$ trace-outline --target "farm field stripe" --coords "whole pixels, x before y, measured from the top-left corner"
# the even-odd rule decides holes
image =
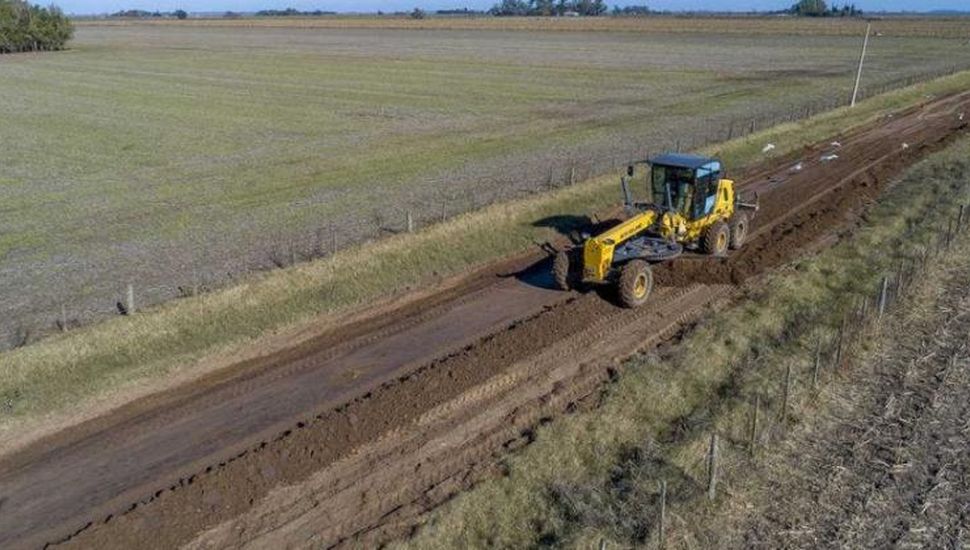
[[[857,18],[809,21],[797,18],[759,17],[709,17],[687,18],[674,16],[666,17],[654,14],[650,17],[570,18],[506,17],[455,17],[416,19],[405,17],[363,17],[355,16],[287,17],[200,18],[181,21],[165,20],[78,20],[76,24],[81,27],[129,27],[148,26],[171,27],[327,29],[444,30],[503,30],[507,31],[673,33],[748,34],[766,34],[828,36],[860,36],[865,28],[863,21]],[[894,17],[878,21],[875,32],[888,36],[913,36],[967,38],[967,28],[960,18],[944,19]]]

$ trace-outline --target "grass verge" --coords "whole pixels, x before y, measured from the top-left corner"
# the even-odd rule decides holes
[[[130,317],[121,317],[55,337],[0,355],[0,431],[11,433],[31,419],[77,407],[81,403],[164,377],[177,369],[189,368],[205,357],[220,354],[271,333],[295,329],[325,315],[338,314],[359,305],[416,286],[431,284],[438,277],[460,273],[475,265],[524,250],[553,236],[551,229],[536,226],[536,221],[555,215],[589,213],[617,202],[616,176],[610,175],[535,197],[483,209],[409,235],[400,235],[348,249],[326,259],[254,277],[232,288],[159,306]],[[895,110],[916,104],[928,96],[950,93],[970,88],[970,72],[964,72],[871,98],[852,109],[843,108],[797,123],[787,124],[712,147],[707,153],[718,152],[730,166],[740,167],[762,159],[761,148],[768,141],[776,144],[775,154],[782,154]]]
[[[796,417],[781,412],[787,368],[795,374],[789,397],[790,412],[805,406],[811,397],[810,380],[818,341],[822,344],[824,365],[834,364],[837,327],[854,314],[863,297],[872,300],[881,287],[882,277],[923,258],[959,205],[970,201],[970,140],[964,140],[914,166],[871,207],[855,234],[833,247],[765,277],[748,299],[707,319],[665,356],[647,355],[630,360],[618,381],[606,389],[601,406],[538,429],[536,442],[508,460],[506,477],[489,481],[460,496],[433,514],[427,526],[403,546],[416,548],[565,546],[593,547],[604,539],[614,548],[655,544],[658,480],[668,480],[669,510],[675,527],[702,520],[719,502],[708,503],[706,495],[706,451],[711,433],[721,434],[721,460],[728,481],[744,475],[753,407],[758,401],[763,415],[756,442],[762,443],[789,429]],[[843,346],[840,365],[871,350],[877,340],[860,337]],[[696,537],[696,532],[684,527],[683,547],[709,547],[718,541]],[[822,382],[839,371],[828,366],[822,373]],[[858,323],[849,323],[849,330],[859,335]]]
[[[775,430],[762,432],[755,454],[736,453],[722,465],[722,485],[728,489],[713,507],[702,499],[686,499],[671,507],[671,515],[692,519],[668,529],[668,547],[833,547],[940,546],[947,536],[961,536],[948,530],[961,516],[952,506],[960,506],[959,498],[948,501],[946,490],[925,503],[928,507],[912,506],[912,491],[919,493],[920,467],[931,470],[941,450],[933,445],[948,424],[964,425],[966,418],[948,416],[942,403],[966,399],[967,380],[961,378],[958,358],[965,362],[967,288],[970,283],[970,243],[964,231],[944,252],[922,267],[881,319],[873,313],[866,322],[858,323],[845,352],[849,359],[838,369],[825,368],[821,384],[813,389],[810,371],[797,372],[789,422],[769,425]],[[805,366],[804,356],[795,365]],[[945,465],[937,472],[947,474]]]

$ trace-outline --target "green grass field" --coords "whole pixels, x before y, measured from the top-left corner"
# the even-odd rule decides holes
[[[564,27],[549,33],[512,20],[506,27],[475,29],[314,28],[320,21],[242,22],[221,25],[80,24],[70,51],[5,57],[0,65],[0,141],[0,274],[0,343],[16,344],[51,329],[63,309],[71,323],[110,315],[130,282],[141,306],[179,296],[179,287],[219,286],[251,270],[302,258],[402,229],[406,210],[412,210],[420,226],[440,218],[562,184],[571,172],[581,180],[661,149],[687,148],[848,99],[860,40],[852,23],[833,22],[830,35],[814,22],[803,27],[757,23],[758,32],[717,34],[686,20],[628,32]],[[970,64],[959,24],[949,20],[937,28],[923,23],[873,38],[864,89],[873,90]]]

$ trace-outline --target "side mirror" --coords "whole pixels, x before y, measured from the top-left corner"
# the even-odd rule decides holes
[[[628,165],[627,170],[627,175],[631,177],[634,175],[634,165]]]

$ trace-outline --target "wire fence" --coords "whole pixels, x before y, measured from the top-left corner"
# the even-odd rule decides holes
[[[421,201],[421,205],[396,203],[375,208],[370,218],[370,230],[362,233],[363,237],[352,238],[342,233],[333,222],[319,226],[308,234],[286,237],[265,252],[266,262],[254,270],[285,268],[298,263],[330,257],[345,247],[391,234],[412,232],[426,226],[443,222],[456,215],[480,209],[502,201],[569,186],[582,181],[615,173],[626,165],[642,161],[661,151],[690,151],[709,145],[747,136],[783,123],[801,120],[850,104],[850,93],[840,93],[827,96],[795,101],[788,105],[773,105],[763,111],[743,116],[698,119],[691,131],[671,132],[667,138],[637,141],[615,148],[608,154],[569,153],[567,162],[558,162],[534,169],[528,178],[515,178],[516,189],[509,193],[509,181],[495,176],[488,177],[471,193],[448,193],[440,190],[431,202]],[[110,314],[131,315],[141,308],[172,299],[190,297],[231,284],[233,277],[207,277],[199,270],[194,270],[168,294],[153,292],[151,297],[143,296],[137,282],[119,281],[119,299],[107,301],[104,306],[93,311],[62,302],[40,321],[8,325],[6,343],[0,337],[0,347],[14,348],[23,346],[55,331],[66,331]],[[859,98],[870,97],[965,70],[965,66],[952,65],[944,68],[896,78],[861,88]]]
[[[864,347],[894,308],[907,307],[905,299],[914,294],[915,283],[924,279],[927,270],[935,259],[948,253],[956,239],[965,232],[970,214],[970,205],[960,205],[957,213],[950,215],[945,224],[938,226],[929,244],[923,248],[921,253],[900,262],[882,275],[875,286],[847,297],[838,328],[829,339],[816,339],[814,358],[807,371],[795,372],[790,361],[778,373],[777,380],[768,392],[754,394],[749,406],[750,422],[747,438],[722,437],[715,430],[702,454],[695,455],[693,471],[701,471],[702,475],[692,479],[688,487],[681,489],[692,494],[704,493],[711,502],[718,498],[718,488],[726,457],[734,457],[735,469],[745,462],[743,456],[753,461],[766,448],[785,439],[790,428],[808,408],[794,406],[795,395],[800,395],[804,401],[818,394],[824,381],[846,371],[864,354]],[[667,542],[664,524],[669,496],[667,480],[661,479],[659,483],[661,497],[652,512],[656,517],[654,524],[658,526],[654,534],[657,546],[663,548]],[[704,464],[703,470],[696,467],[700,464]]]

